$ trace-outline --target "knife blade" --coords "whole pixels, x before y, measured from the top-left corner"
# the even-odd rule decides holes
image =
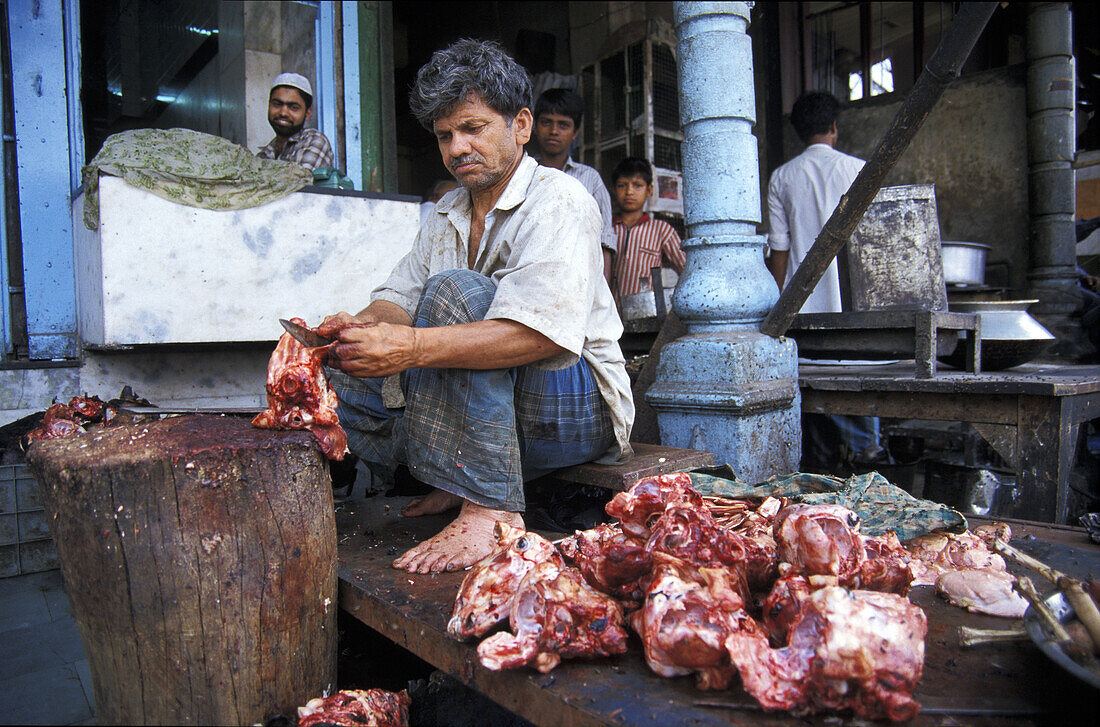
[[[282,326],[291,336],[304,345],[311,348],[325,346],[332,343],[332,339],[327,338],[320,335],[308,328],[294,323],[285,319],[279,319],[279,322]]]

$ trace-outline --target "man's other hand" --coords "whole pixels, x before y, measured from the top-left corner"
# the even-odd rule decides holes
[[[406,326],[383,323],[362,323],[349,316],[354,321],[342,326],[332,325],[339,342],[333,347],[330,362],[349,375],[361,378],[382,377],[401,372],[415,365],[418,343],[417,329]],[[344,314],[329,317],[335,319]],[[329,323],[328,318],[322,327]]]

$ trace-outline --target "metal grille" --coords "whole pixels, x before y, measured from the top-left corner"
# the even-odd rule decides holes
[[[676,132],[680,129],[676,65],[672,50],[669,46],[659,43],[653,43],[653,110],[655,127]]]
[[[601,140],[611,139],[623,133],[626,126],[626,110],[624,102],[625,78],[624,54],[620,52],[600,62],[600,110],[601,114],[600,131]]]
[[[628,88],[627,93],[628,116],[630,124],[630,132],[635,133],[644,130],[645,120],[644,49],[643,43],[635,43],[628,48],[627,53]],[[642,148],[632,148],[631,153],[645,155],[644,144]]]
[[[582,142],[589,143],[596,139],[594,127],[595,120],[596,80],[595,66],[590,66],[582,70],[581,82],[584,105],[586,110],[582,122]],[[584,163],[591,165],[586,155]],[[593,154],[595,149],[591,149],[588,153]]]
[[[680,129],[676,63],[672,29],[654,21],[648,29],[647,37],[617,51],[595,64],[581,70],[582,92],[588,109],[583,128],[584,134],[580,157],[607,178],[615,166],[628,155],[645,158],[657,167],[674,172],[682,171],[680,156],[682,137]],[[680,209],[669,209],[666,199],[664,212],[680,214]]]
[[[602,148],[600,154],[600,160],[598,169],[605,180],[610,180],[612,172],[619,162],[628,156],[627,148],[625,142],[609,147]]]
[[[656,136],[654,140],[654,158],[653,162],[655,166],[675,171],[682,171],[681,158],[681,141],[662,136]]]

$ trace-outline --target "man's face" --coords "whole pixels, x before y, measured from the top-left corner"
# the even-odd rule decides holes
[[[292,136],[300,131],[306,121],[311,117],[312,109],[306,107],[304,98],[298,90],[290,87],[280,86],[272,90],[269,97],[268,119],[276,135],[284,138]]]
[[[624,212],[635,212],[642,209],[651,192],[651,185],[646,183],[643,177],[639,175],[621,176],[615,181],[614,192],[619,208]]]
[[[555,113],[542,113],[538,118],[535,128],[535,138],[542,154],[555,156],[569,151],[578,131],[571,117]]]
[[[523,145],[530,141],[532,122],[530,111],[524,108],[513,119],[509,119],[484,103],[477,94],[471,93],[466,100],[458,104],[447,116],[435,121],[433,127],[443,162],[460,184],[474,191],[487,189],[510,176],[523,153]]]

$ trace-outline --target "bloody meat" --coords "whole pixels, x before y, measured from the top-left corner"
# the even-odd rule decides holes
[[[298,709],[298,727],[317,727],[321,725],[334,725],[338,727],[407,727],[409,723],[408,711],[411,701],[406,691],[395,693],[379,689],[362,690],[342,690],[328,697],[311,699],[305,706]]]
[[[336,394],[329,387],[323,371],[322,363],[331,346],[309,348],[302,345],[288,333],[283,333],[269,361],[266,387],[268,407],[253,419],[252,424],[257,427],[271,429],[305,429],[311,431],[328,459],[342,460],[347,450],[347,435],[340,425],[336,410],[338,405]],[[295,317],[292,322],[306,327],[305,321]]]

